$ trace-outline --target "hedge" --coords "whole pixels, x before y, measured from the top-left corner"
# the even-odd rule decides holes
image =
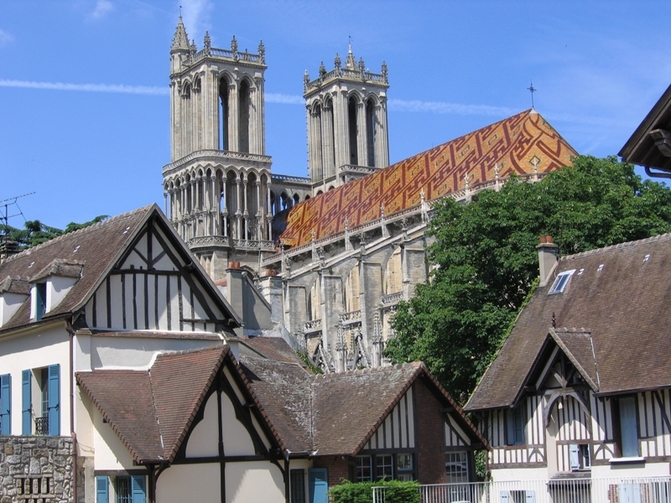
[[[407,481],[382,480],[373,482],[361,482],[355,483],[348,481],[344,481],[341,485],[333,486],[329,491],[331,503],[373,503],[372,487],[386,487],[384,493],[384,503],[420,503],[419,483],[416,481]]]

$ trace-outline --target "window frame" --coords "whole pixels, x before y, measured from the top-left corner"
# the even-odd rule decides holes
[[[564,292],[573,274],[575,273],[576,269],[564,271],[558,274],[548,292],[548,295],[552,295],[562,293]]]
[[[462,450],[457,451],[449,451],[445,453],[445,467],[446,483],[470,483],[470,468],[468,451]]]
[[[615,442],[617,447],[616,452],[618,458],[635,458],[640,456],[639,427],[638,408],[637,397],[633,395],[618,397],[613,403],[615,410],[613,416],[615,420]],[[635,445],[636,447],[635,452],[631,449]]]
[[[506,411],[506,436],[505,440],[506,446],[523,446],[527,445],[526,432],[526,410],[525,403],[521,402],[515,407]]]

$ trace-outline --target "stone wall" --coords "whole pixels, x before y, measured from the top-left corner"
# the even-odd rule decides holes
[[[31,436],[1,436],[0,441],[0,503],[70,503],[73,499],[73,440],[69,437]]]

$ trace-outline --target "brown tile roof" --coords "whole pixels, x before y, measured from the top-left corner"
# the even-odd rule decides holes
[[[473,424],[464,417],[459,407],[430,374],[423,363],[415,363],[362,370],[340,374],[312,375],[297,364],[257,358],[243,358],[241,366],[263,409],[291,452],[311,452],[316,456],[337,455],[354,455],[363,447],[401,398],[419,377],[426,377],[425,382],[446,405],[455,408],[457,418],[476,441],[485,444],[485,440],[477,433]]]
[[[304,362],[300,359],[295,351],[280,337],[272,337],[259,336],[255,337],[241,337],[242,344],[249,346],[257,353],[273,360],[299,364],[305,368]],[[241,350],[241,355],[245,352]],[[250,352],[249,356],[254,356]]]
[[[495,166],[499,167],[499,177],[506,177],[514,173],[519,175],[534,173],[534,161],[540,173],[548,172],[569,164],[576,152],[536,111],[528,110],[423,152],[365,177],[351,182],[293,207],[287,219],[287,226],[280,238],[285,245],[296,246],[310,242],[314,231],[316,240],[344,231],[345,221],[350,229],[381,217],[381,205],[387,215],[421,204],[422,191],[427,202],[464,188],[464,178],[468,174],[470,187],[482,182],[495,180]]]
[[[599,394],[611,394],[638,390],[671,387],[671,352],[668,345],[668,328],[671,324],[671,310],[667,308],[671,293],[671,233],[651,238],[617,245],[561,258],[553,274],[575,269],[563,293],[548,295],[552,282],[536,291],[531,300],[521,313],[513,330],[471,397],[465,410],[479,410],[510,406],[515,403],[550,332],[554,315],[557,327],[579,327],[556,329],[557,337],[584,371],[597,385]],[[593,343],[593,356],[590,347]]]
[[[58,305],[43,316],[42,322],[47,322],[51,319],[65,316],[83,307],[98,286],[121,258],[139,232],[151,221],[160,226],[167,235],[174,237],[175,243],[179,241],[170,224],[157,206],[153,204],[128,213],[117,216],[83,229],[63,235],[10,257],[0,265],[0,278],[18,278],[30,282],[42,279],[51,274],[57,274],[73,277],[82,276]],[[5,331],[31,323],[29,297],[0,331]],[[232,321],[240,322],[236,316],[195,260],[196,269],[201,271],[203,288],[209,288],[212,294],[224,305]],[[183,254],[184,260],[188,262],[192,260],[185,246],[176,244],[176,249]]]
[[[229,350],[228,346],[217,346],[209,348],[159,355],[149,371],[118,370],[98,370],[76,373],[78,383],[125,445],[138,463],[163,462],[172,461],[181,443],[204,399],[216,374]]]

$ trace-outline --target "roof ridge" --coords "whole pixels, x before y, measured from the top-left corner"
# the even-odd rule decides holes
[[[623,248],[631,246],[635,246],[656,241],[671,240],[671,233],[665,233],[645,238],[619,243],[603,247],[593,249],[573,254],[560,257],[559,261],[566,261],[578,258],[580,258],[592,255],[596,255],[610,251],[617,248]]]
[[[40,250],[50,245],[58,243],[65,238],[69,239],[75,236],[98,229],[99,227],[129,216],[143,211],[147,211],[154,205],[152,204],[108,218],[88,226],[70,232],[64,233],[56,237],[44,242],[26,249],[16,254],[11,255],[6,259],[4,263],[8,263],[19,258],[24,257]]]

